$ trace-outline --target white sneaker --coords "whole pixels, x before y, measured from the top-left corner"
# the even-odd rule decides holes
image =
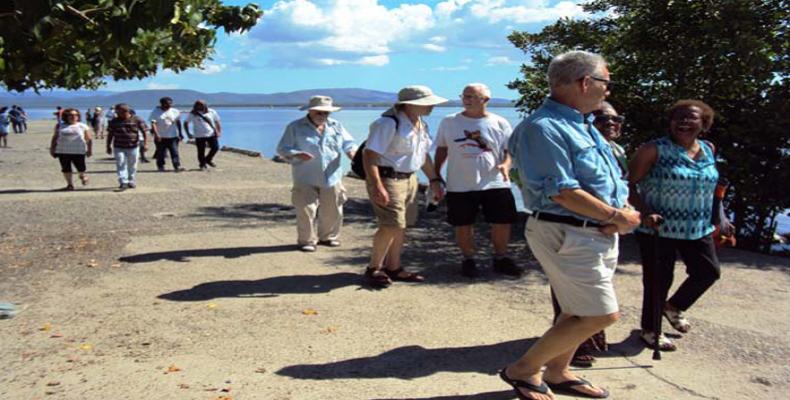
[[[307,244],[299,247],[299,250],[305,252],[315,252],[316,250],[316,246],[311,244]]]

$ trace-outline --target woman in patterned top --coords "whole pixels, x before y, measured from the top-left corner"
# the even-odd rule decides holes
[[[655,332],[660,332],[660,317],[656,314],[660,309],[675,330],[686,334],[692,326],[683,314],[720,278],[720,269],[712,237],[714,227],[711,223],[714,193],[719,176],[715,163],[715,147],[709,142],[698,138],[712,127],[715,111],[700,100],[680,100],[669,109],[669,135],[642,145],[629,165],[630,201],[642,214],[642,225],[637,232],[642,260],[644,293],[641,324],[643,341],[652,347],[658,339],[659,349],[666,351],[676,350],[675,344],[661,334],[657,340]],[[667,301],[669,290],[672,284],[674,266],[677,252],[686,266],[687,278]]]
[[[86,170],[85,158],[91,156],[92,152],[92,143],[91,128],[80,122],[80,111],[71,107],[62,112],[62,120],[55,127],[54,133],[51,141],[50,154],[59,159],[61,166],[63,175],[68,185],[63,190],[70,191],[74,189],[72,177],[72,163],[77,170],[81,183],[85,186],[88,182],[88,176],[85,174]]]

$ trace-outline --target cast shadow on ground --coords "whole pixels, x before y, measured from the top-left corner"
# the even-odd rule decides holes
[[[120,257],[119,261],[131,263],[137,263],[152,262],[164,260],[179,262],[188,262],[189,258],[200,257],[213,257],[236,258],[257,254],[281,252],[296,251],[298,246],[290,244],[289,245],[257,246],[221,248],[198,249],[178,250],[148,253]]]
[[[112,187],[90,187],[86,188],[82,187],[77,187],[72,191],[67,191],[62,188],[63,187],[51,189],[8,189],[0,190],[0,195],[5,194],[13,194],[36,193],[63,193],[90,192],[109,192],[113,191],[118,188],[114,186]]]
[[[238,227],[241,222],[242,225],[268,223],[288,223],[295,224],[296,217],[293,206],[279,203],[238,203],[225,206],[217,206],[201,207],[194,213],[187,215],[189,217],[212,221],[228,221],[227,226]],[[373,223],[374,219],[367,199],[357,199],[351,198],[344,204],[344,224],[348,226],[360,223]]]
[[[514,398],[514,394],[513,390],[501,390],[503,391],[488,392],[464,395],[456,395],[440,396],[417,398],[411,397],[401,399],[404,400],[478,400],[509,400]],[[402,400],[398,398],[376,398],[372,400]]]
[[[529,338],[493,344],[463,347],[427,349],[416,345],[400,347],[375,356],[358,358],[323,364],[304,364],[285,367],[277,371],[276,374],[299,379],[375,379],[382,378],[413,379],[432,375],[441,372],[472,372],[493,375],[507,364],[515,360],[523,354],[538,338]]]
[[[327,275],[302,275],[280,276],[256,280],[241,280],[206,282],[188,289],[170,292],[157,296],[161,299],[173,301],[202,301],[225,297],[258,297],[262,298],[275,297],[282,294],[311,294],[326,293],[339,288],[358,284],[360,279],[359,274],[347,273],[336,273]]]

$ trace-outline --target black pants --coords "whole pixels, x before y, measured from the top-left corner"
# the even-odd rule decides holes
[[[12,123],[13,131],[16,133],[22,133],[24,132],[22,123],[20,120],[12,119]]]
[[[85,155],[79,154],[56,154],[60,162],[61,166],[61,171],[64,173],[72,173],[72,163],[76,167],[77,171],[81,173],[86,171]]]
[[[172,164],[175,169],[179,168],[181,164],[180,161],[178,148],[179,138],[161,138],[159,142],[155,141],[155,146],[156,148],[154,156],[156,160],[156,164],[159,169],[163,169],[165,165],[165,160],[168,152],[170,153]]]
[[[663,310],[663,303],[667,302],[681,311],[689,309],[713,284],[720,276],[720,268],[714,244],[711,235],[695,240],[686,240],[663,238],[656,239],[654,235],[637,233],[642,261],[643,269],[643,299],[641,325],[642,329],[653,332],[657,331],[656,321],[659,320],[655,314],[659,309]],[[666,300],[674,278],[674,266],[678,253],[686,266],[688,276],[671,298]],[[660,308],[655,302],[655,290],[659,290],[658,297],[662,303]]]
[[[197,154],[199,165],[201,168],[205,167],[208,163],[212,162],[213,158],[218,151],[219,147],[217,136],[202,138],[196,138]],[[208,155],[205,155],[206,144],[208,144],[210,148]]]

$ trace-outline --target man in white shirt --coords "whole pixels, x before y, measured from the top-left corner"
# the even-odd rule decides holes
[[[153,134],[156,148],[154,156],[156,160],[157,167],[160,172],[164,171],[165,161],[168,151],[170,154],[174,170],[177,172],[185,170],[181,166],[178,149],[178,143],[183,136],[180,118],[180,111],[172,107],[173,100],[169,97],[164,97],[160,99],[160,106],[156,107],[151,113],[148,119],[151,123],[151,130]]]
[[[187,117],[184,123],[184,129],[189,137],[194,137],[195,139],[199,164],[201,170],[207,170],[207,166],[216,167],[213,162],[213,158],[219,150],[218,138],[221,136],[222,130],[219,116],[215,110],[209,108],[204,100],[198,100],[194,103],[193,108]],[[207,144],[210,149],[208,155],[204,154]],[[191,134],[189,127],[191,123],[194,128]]]
[[[439,177],[443,163],[447,161],[446,197],[449,223],[455,227],[456,239],[464,258],[461,267],[463,275],[473,278],[479,276],[481,272],[475,260],[476,249],[473,228],[478,212],[482,211],[486,221],[491,224],[491,239],[494,249],[493,270],[511,276],[520,276],[522,271],[507,254],[511,224],[516,220],[516,208],[508,176],[511,160],[507,150],[507,143],[512,131],[510,124],[502,117],[487,111],[486,106],[491,97],[489,87],[480,83],[472,83],[465,87],[461,96],[464,111],[444,117],[437,132],[435,163],[435,172]]]

